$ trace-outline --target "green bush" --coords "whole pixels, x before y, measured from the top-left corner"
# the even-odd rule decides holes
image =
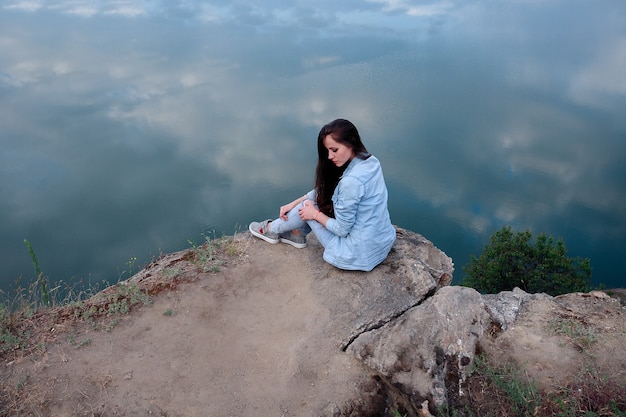
[[[480,257],[471,256],[470,262],[462,269],[467,273],[462,285],[474,288],[482,293],[494,293],[518,287],[529,293],[538,293],[542,292],[552,295],[556,295],[580,291],[585,292],[590,290],[591,274],[590,260],[586,258],[569,258],[564,241],[561,237],[555,242],[553,238],[543,233],[536,237],[534,244],[531,240],[533,236],[531,231],[513,232],[509,225],[495,232],[490,238],[490,243],[485,246],[483,253]]]

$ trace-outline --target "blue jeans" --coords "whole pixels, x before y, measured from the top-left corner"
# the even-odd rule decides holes
[[[326,247],[329,242],[337,238],[337,236],[324,227],[322,224],[314,220],[305,221],[301,219],[298,211],[304,205],[304,201],[300,203],[287,213],[287,221],[280,218],[273,220],[270,227],[271,232],[279,234],[294,230],[300,230],[304,236],[308,235],[311,231],[315,234],[322,246]],[[317,206],[313,201],[313,205]]]

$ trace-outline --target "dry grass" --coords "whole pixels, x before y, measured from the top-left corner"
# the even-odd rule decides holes
[[[221,268],[244,261],[246,249],[251,241],[244,233],[215,239],[208,239],[201,245],[179,252],[161,256],[129,279],[85,297],[67,298],[50,308],[43,308],[36,301],[23,299],[24,294],[34,294],[33,290],[21,290],[13,299],[2,304],[0,311],[0,359],[3,367],[0,371],[0,416],[39,416],[40,410],[44,410],[52,394],[52,384],[39,377],[19,373],[14,365],[26,360],[35,364],[34,369],[45,363],[46,347],[54,343],[62,336],[67,337],[75,327],[86,323],[96,330],[110,330],[123,315],[150,303],[150,297],[162,292],[176,289],[180,284],[201,278],[204,274],[217,272]],[[102,380],[100,392],[105,398],[107,381]],[[13,311],[4,308],[8,304],[13,307]],[[92,415],[101,414],[95,411]]]
[[[602,417],[617,416],[626,417],[626,381],[617,380],[609,375],[601,375],[592,368],[583,370],[577,381],[563,386],[556,386],[549,390],[538,390],[524,370],[516,366],[496,367],[487,358],[479,356],[476,361],[475,368],[468,381],[468,402],[444,413],[441,415],[454,416],[533,417],[551,416],[576,417]]]

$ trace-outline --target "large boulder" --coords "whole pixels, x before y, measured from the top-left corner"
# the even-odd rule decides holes
[[[327,336],[334,338],[339,346],[343,350],[362,333],[381,327],[421,303],[441,288],[450,284],[454,269],[452,259],[421,235],[401,228],[396,228],[397,239],[386,260],[370,272],[350,271],[340,270],[329,264],[320,261],[323,249],[314,236],[309,235],[309,254],[314,291],[319,294],[332,319]]]
[[[467,405],[470,399],[469,371],[478,351],[484,354],[492,365],[498,367],[519,367],[541,389],[580,383],[580,378],[591,380],[599,375],[611,375],[611,381],[623,381],[626,376],[625,342],[626,338],[626,313],[619,301],[599,292],[567,294],[555,297],[544,294],[529,294],[518,288],[496,294],[482,295],[470,288],[450,286],[440,288],[423,302],[381,327],[360,334],[345,350],[371,368],[394,396],[404,397],[403,406],[412,417],[419,412],[424,416],[440,407],[453,407]]]
[[[414,307],[397,319],[378,329],[362,334],[351,343],[347,350],[379,373],[392,385],[398,388],[409,397],[412,404],[422,404],[424,400],[428,400],[435,406],[447,405],[451,396],[459,396],[467,376],[468,366],[472,363],[478,342],[490,321],[479,293],[472,289],[461,287],[444,287],[421,304]]]

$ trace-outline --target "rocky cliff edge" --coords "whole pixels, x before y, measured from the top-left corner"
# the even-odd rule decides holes
[[[30,330],[38,339],[3,358],[1,407],[14,415],[95,416],[387,416],[398,410],[409,416],[436,414],[444,406],[461,407],[475,401],[489,401],[470,380],[471,368],[481,354],[496,364],[518,366],[542,388],[563,386],[589,369],[626,381],[626,314],[620,302],[602,292],[551,297],[544,294],[528,294],[519,290],[484,296],[469,288],[450,286],[454,269],[452,260],[421,235],[397,227],[398,238],[387,260],[369,273],[341,271],[322,261],[322,248],[313,237],[306,249],[296,249],[284,244],[270,245],[243,233],[199,247],[163,256],[125,282],[110,288],[83,302],[33,316]],[[138,309],[131,297],[149,296],[151,301]],[[125,305],[133,311],[121,311]]]

